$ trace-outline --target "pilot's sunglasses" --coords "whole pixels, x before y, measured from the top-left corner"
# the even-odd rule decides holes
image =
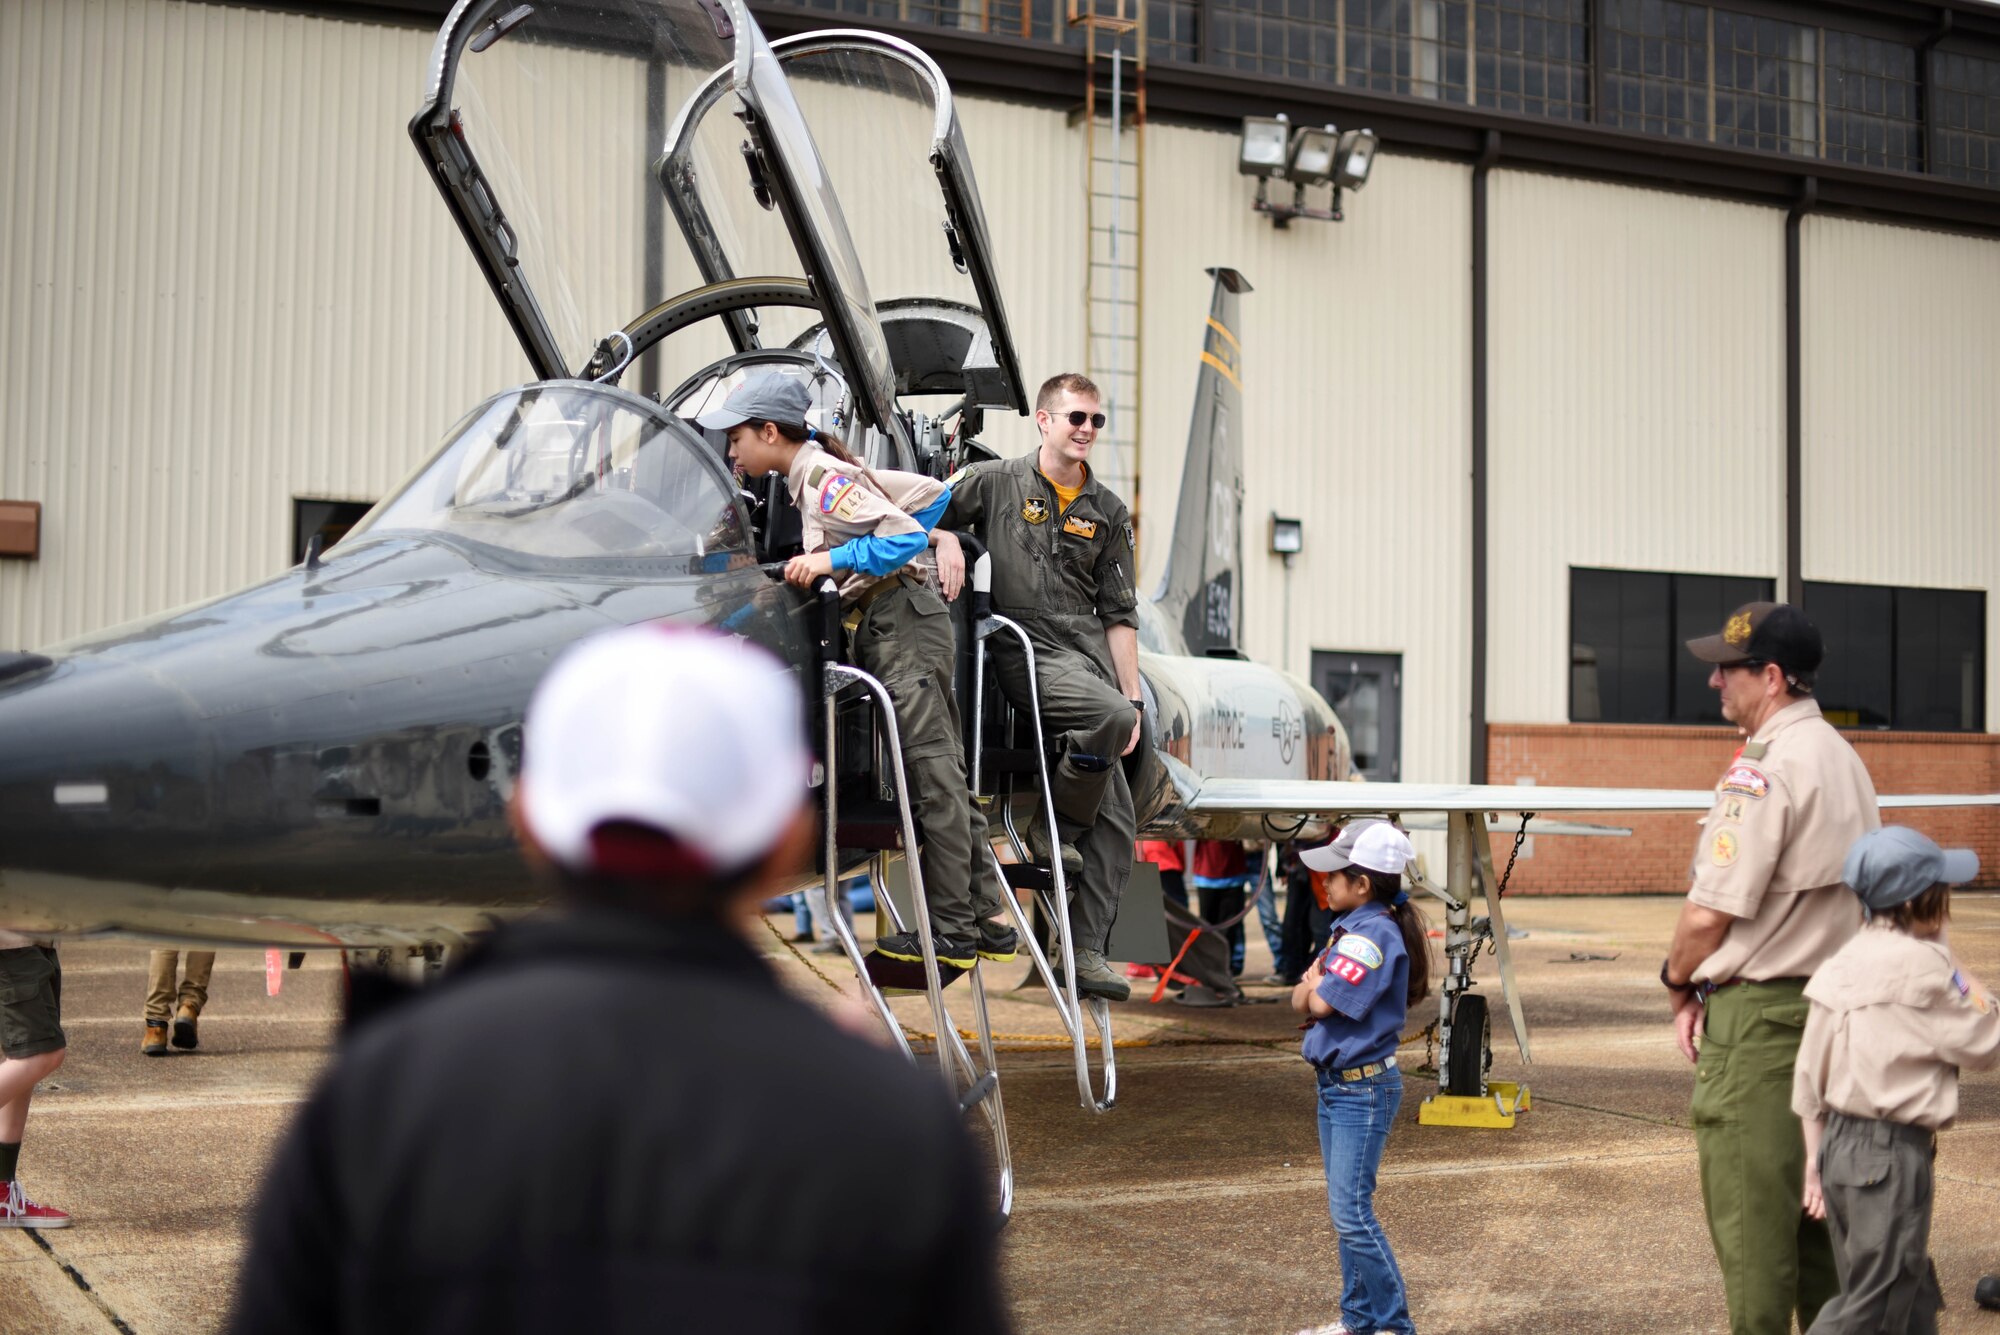
[[[1105,426],[1107,418],[1102,411],[1090,415],[1080,410],[1072,410],[1065,415],[1070,426],[1074,428],[1082,427],[1088,421],[1093,429],[1100,430]]]

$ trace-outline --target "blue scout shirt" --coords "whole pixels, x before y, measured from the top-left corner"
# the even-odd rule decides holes
[[[1325,975],[1316,991],[1333,1009],[1333,1014],[1309,1024],[1302,1045],[1302,1057],[1317,1068],[1345,1069],[1384,1060],[1396,1052],[1407,1013],[1409,959],[1398,923],[1387,907],[1371,902],[1334,918],[1331,942],[1321,958]]]

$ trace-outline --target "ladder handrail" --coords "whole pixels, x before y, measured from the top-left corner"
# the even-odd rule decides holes
[[[988,1123],[993,1140],[999,1201],[998,1222],[1003,1226],[1011,1217],[1014,1181],[998,1068],[982,971],[977,959],[968,974],[981,1061],[975,1063],[944,1001],[942,980],[928,910],[893,697],[879,678],[828,657],[821,662],[820,683],[825,722],[823,799],[825,803],[825,890],[832,910],[826,915],[863,989],[903,1054],[915,1064],[916,1055],[880,988],[868,974],[865,960],[849,923],[836,906],[839,894],[838,819],[838,704],[843,690],[858,685],[871,697],[886,738],[900,822],[916,932],[923,955],[927,994],[932,1012],[940,1072],[954,1090],[961,1073],[968,1089],[976,1093],[983,1082],[991,1085],[975,1101]],[[887,857],[877,855],[875,885],[878,900],[903,930],[883,873]]]
[[[1100,1039],[1104,1080],[1103,1097],[1097,1095],[1081,1020],[1085,1007],[1077,986],[1076,960],[1069,917],[1070,897],[1060,855],[1052,856],[1053,913],[1064,965],[1064,986],[1057,986],[1048,962],[989,847],[987,852],[1004,891],[1003,898],[1041,978],[1055,1002],[1058,1015],[1072,1042],[1081,1106],[1102,1114],[1116,1105],[1116,1078],[1108,1002],[1091,996],[1088,1009]],[[1003,629],[1018,638],[1024,653],[1030,718],[1043,815],[1053,849],[1060,843],[1047,762],[1032,641],[1019,623],[992,612],[975,626],[975,639],[981,643]],[[977,788],[983,756],[983,719],[985,652],[973,653],[974,748],[971,781]],[[1002,826],[1018,857],[1025,861],[1027,850],[1014,825],[1011,803],[1000,804]]]

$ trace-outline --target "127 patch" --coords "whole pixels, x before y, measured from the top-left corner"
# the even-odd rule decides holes
[[[1338,955],[1331,961],[1328,972],[1342,979],[1351,985],[1357,985],[1365,981],[1369,976],[1370,970],[1355,960],[1342,955]]]
[[[1768,780],[1762,772],[1753,766],[1739,763],[1731,767],[1726,773],[1721,791],[1725,794],[1737,794],[1756,800],[1764,799],[1769,790]]]
[[[1715,835],[1712,846],[1711,857],[1713,864],[1719,867],[1730,867],[1737,859],[1739,851],[1737,836],[1732,831],[1722,830]]]
[[[1370,969],[1380,967],[1383,961],[1383,952],[1371,939],[1351,933],[1343,936],[1337,944],[1336,949],[1339,955],[1349,958]]]

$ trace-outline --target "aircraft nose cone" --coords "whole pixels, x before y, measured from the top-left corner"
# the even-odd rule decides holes
[[[0,920],[4,918],[7,880],[28,872],[173,883],[198,856],[207,836],[206,760],[186,698],[168,683],[142,668],[88,657],[45,659],[22,666],[19,654],[0,657]]]

